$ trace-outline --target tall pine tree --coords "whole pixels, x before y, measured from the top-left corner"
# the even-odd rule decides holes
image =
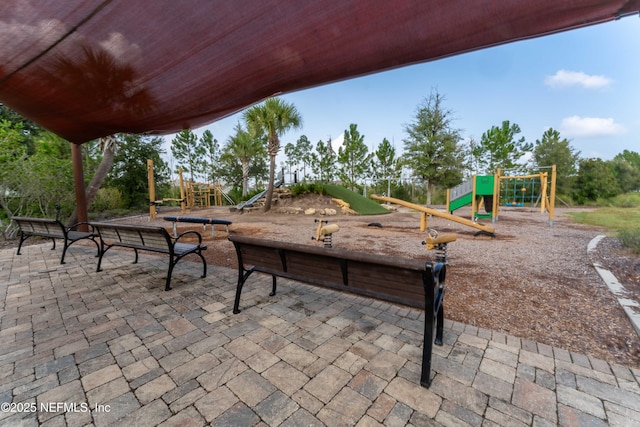
[[[204,147],[199,143],[195,134],[190,129],[185,129],[178,133],[171,142],[171,152],[177,163],[177,167],[181,167],[183,171],[189,173],[190,180],[194,182],[194,175],[198,175],[201,169],[201,163],[205,154]]]
[[[460,145],[461,138],[460,131],[453,127],[453,112],[444,107],[444,97],[435,90],[418,107],[414,120],[409,124],[404,126],[407,136],[404,140],[404,159],[406,163],[412,170],[414,176],[422,181],[425,187],[427,205],[431,205],[431,197],[436,186],[450,187],[459,184],[462,180],[464,164],[464,151]]]
[[[342,184],[352,190],[354,190],[356,185],[359,180],[363,179],[368,172],[369,168],[369,161],[368,149],[364,141],[364,136],[359,133],[356,124],[351,124],[348,130],[344,131],[344,146],[339,148],[338,153],[337,160],[341,167],[338,173],[339,177],[342,181]]]

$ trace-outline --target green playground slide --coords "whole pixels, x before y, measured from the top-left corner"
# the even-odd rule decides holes
[[[464,206],[468,205],[472,203],[472,193],[469,193],[449,202],[449,212],[452,212]]]

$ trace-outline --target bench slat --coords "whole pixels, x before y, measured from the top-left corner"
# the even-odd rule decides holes
[[[258,246],[246,245],[241,248],[242,260],[245,265],[252,265],[263,266],[274,271],[284,271],[282,264],[282,260],[276,249],[268,250]]]
[[[424,303],[425,299],[424,290],[424,278],[420,275],[401,269],[395,269],[387,267],[383,268],[378,268],[374,265],[353,262],[349,264],[349,284],[351,288],[364,289],[377,294],[393,297],[395,301],[413,307],[424,309]]]
[[[347,281],[347,276],[343,273],[343,269],[347,264],[340,259],[323,256],[315,256],[310,259],[308,255],[294,252],[286,252],[287,266],[287,272],[289,273],[333,283],[337,285],[345,286]]]

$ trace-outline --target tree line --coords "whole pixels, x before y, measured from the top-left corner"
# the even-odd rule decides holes
[[[335,148],[331,139],[318,141],[315,145],[304,135],[284,146],[285,159],[282,166],[288,170],[289,181],[325,182],[337,182],[350,189],[360,191],[390,192],[392,196],[400,198],[418,198],[430,205],[434,195],[442,199],[443,190],[456,185],[473,175],[494,174],[498,168],[502,170],[516,170],[520,173],[537,173],[540,167],[557,165],[557,193],[567,200],[582,204],[640,189],[640,154],[626,150],[607,162],[596,158],[583,158],[557,130],[549,128],[534,142],[525,141],[518,124],[506,120],[484,132],[479,139],[464,140],[461,130],[454,126],[454,113],[445,106],[445,97],[435,90],[418,105],[411,121],[404,126],[403,151],[400,155],[386,137],[371,151],[356,123],[344,131],[342,144]],[[209,163],[211,173],[203,175],[208,179],[218,179],[241,189],[240,197],[247,196],[252,180],[254,188],[259,188],[266,177],[265,149],[266,143],[264,134],[253,132],[250,124],[239,122],[216,161]],[[173,151],[174,157],[185,159],[189,156]],[[191,140],[196,141],[195,134],[185,129],[184,135],[192,134]],[[179,136],[173,141],[175,146]]]
[[[251,191],[267,188],[267,198],[273,193],[277,156],[282,150],[286,159],[280,166],[288,170],[289,181],[340,183],[353,191],[387,193],[394,197],[431,204],[434,197],[442,197],[443,190],[456,185],[474,174],[493,174],[497,168],[534,172],[541,166],[557,165],[557,192],[566,199],[582,204],[640,189],[640,154],[627,150],[606,161],[596,158],[583,158],[556,129],[548,129],[534,142],[526,142],[517,124],[506,120],[484,132],[479,139],[464,140],[461,129],[455,127],[453,112],[446,107],[444,96],[433,90],[417,107],[414,115],[405,126],[401,155],[386,137],[371,152],[355,122],[344,130],[343,143],[336,148],[330,139],[313,143],[304,135],[282,147],[281,139],[287,132],[301,128],[302,116],[294,105],[275,97],[245,110],[231,135],[221,144],[208,129],[198,136],[188,128],[175,135],[170,144],[171,161],[167,161],[163,137],[121,134],[83,144],[83,165],[88,188],[96,191],[89,198],[92,212],[138,209],[148,205],[146,159],[154,160],[157,191],[164,197],[178,197],[172,178],[179,167],[186,178],[195,181],[222,182],[237,201],[246,200]],[[69,143],[0,104],[0,221],[16,215],[70,218],[73,214],[75,201]]]

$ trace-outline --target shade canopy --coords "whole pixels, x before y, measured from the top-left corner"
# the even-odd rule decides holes
[[[640,0],[415,0],[306,0],[1,0],[0,5],[0,102],[75,144],[119,132],[162,134],[202,126],[270,96],[514,41],[607,21],[640,11]]]

